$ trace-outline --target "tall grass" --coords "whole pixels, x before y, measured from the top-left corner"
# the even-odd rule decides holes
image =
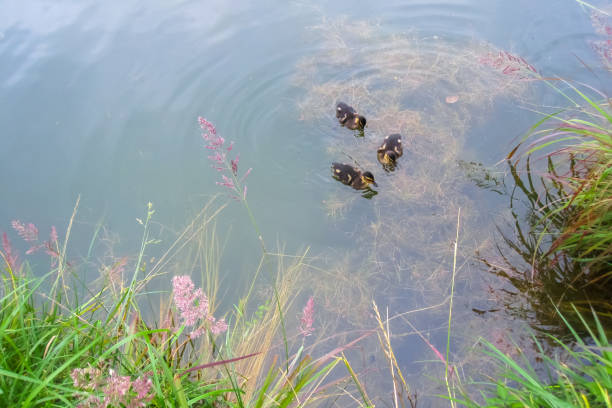
[[[547,176],[552,184],[560,187],[565,194],[559,201],[544,209],[543,223],[550,223],[549,219],[566,210],[571,211],[562,232],[555,240],[550,249],[551,254],[564,251],[572,254],[574,258],[586,264],[593,275],[593,281],[602,280],[609,281],[612,277],[609,270],[612,263],[612,165],[612,116],[608,99],[602,94],[595,94],[601,99],[597,101],[567,81],[563,81],[578,98],[566,96],[574,106],[570,109],[548,115],[533,127],[523,157],[528,157],[543,151],[549,160]],[[546,148],[554,149],[545,153]]]
[[[517,273],[517,266],[505,261],[506,268],[492,268],[509,278],[518,289],[529,294],[530,302],[536,300],[535,313],[556,316],[548,297],[573,321],[571,305],[575,305],[584,312],[593,307],[607,323],[612,320],[612,303],[608,297],[612,287],[612,116],[608,99],[592,88],[585,86],[580,89],[569,82],[559,80],[568,88],[562,95],[572,106],[545,116],[530,131],[520,144],[515,147],[508,157],[509,168],[515,185],[511,200],[514,208],[514,198],[522,194],[528,204],[528,231],[523,231],[519,219],[515,224],[518,233],[516,241],[504,236],[507,246],[520,255],[530,266],[528,273]],[[525,178],[521,177],[516,165],[524,160]],[[541,323],[546,326],[551,320],[544,318]]]
[[[55,266],[44,276],[36,279],[27,262],[20,264],[7,235],[3,234],[2,251],[3,267],[0,309],[0,406],[77,405],[82,407],[191,406],[273,407],[304,406],[330,398],[339,399],[336,389],[358,401],[347,388],[353,383],[365,406],[371,406],[355,372],[342,352],[360,341],[364,335],[319,357],[310,356],[312,350],[299,335],[288,333],[287,314],[300,294],[308,251],[294,256],[268,250],[247,200],[244,181],[250,170],[238,179],[238,156],[231,160],[226,156],[233,146],[226,147],[210,121],[200,118],[204,138],[215,155],[209,157],[218,171],[226,172],[219,183],[230,191],[230,197],[243,203],[263,250],[246,293],[223,319],[216,319],[221,251],[215,229],[215,219],[228,204],[214,197],[181,233],[157,261],[148,265],[145,261],[149,247],[160,243],[151,230],[154,208],[149,202],[144,219],[137,219],[142,228],[142,241],[130,273],[124,273],[129,265],[125,258],[113,261],[111,266],[102,266],[106,278],[94,290],[89,281],[79,285],[79,266],[67,262],[68,236],[78,208],[77,202],[65,238],[61,241],[53,228],[51,240],[28,251],[46,246]],[[168,288],[172,271],[199,270],[205,291],[196,288],[189,276],[172,277],[173,291],[159,293],[158,319],[142,311],[142,306],[155,297],[149,289],[154,282],[164,281]],[[38,231],[34,225],[14,222],[15,229],[27,241],[36,242]],[[265,299],[254,299],[255,287],[269,287]],[[347,373],[340,378],[331,371],[341,362]],[[312,326],[314,313],[311,300],[308,323]]]
[[[582,330],[577,330],[560,314],[572,335],[572,339],[563,339],[548,334],[548,339],[562,350],[563,354],[556,357],[549,356],[544,350],[544,346],[534,337],[544,367],[539,374],[525,355],[519,363],[488,342],[483,341],[486,348],[485,353],[495,361],[504,374],[497,378],[490,377],[490,382],[478,385],[483,388],[481,402],[476,401],[465,394],[457,402],[466,407],[512,407],[569,408],[612,407],[612,349],[603,327],[593,311],[592,318],[594,325],[590,325],[582,316],[576,308],[575,312],[581,319]],[[586,340],[580,335],[580,331],[585,331],[589,334]]]
[[[66,264],[63,271],[70,272],[63,279],[65,290],[49,291],[58,281],[59,266],[55,266],[44,277],[34,278],[27,261],[14,271],[11,263],[4,261],[0,303],[0,406],[141,406],[224,406],[255,407],[307,405],[335,395],[329,381],[332,370],[341,362],[349,370],[343,379],[334,374],[334,383],[347,385],[358,381],[355,373],[341,353],[360,339],[315,358],[297,335],[281,336],[282,320],[298,295],[307,252],[294,256],[278,253],[268,256],[268,264],[261,263],[258,268],[270,267],[276,259],[275,292],[254,313],[250,312],[252,288],[232,312],[226,315],[230,328],[225,334],[217,335],[210,331],[198,338],[188,336],[189,328],[180,324],[181,316],[172,303],[162,301],[159,319],[151,318],[141,310],[142,298],[147,295],[147,284],[154,279],[170,279],[160,269],[172,269],[172,260],[199,266],[208,287],[210,310],[215,312],[214,299],[218,282],[219,250],[213,219],[225,205],[209,203],[164,255],[148,271],[143,262],[149,246],[159,242],[151,236],[149,228],[154,212],[150,204],[142,221],[143,241],[135,262],[137,277],[130,276],[126,283],[113,286],[108,282],[98,288],[78,291],[69,277],[78,273],[77,266]]]

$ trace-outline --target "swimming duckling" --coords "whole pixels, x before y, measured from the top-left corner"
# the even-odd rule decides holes
[[[366,123],[366,119],[364,116],[360,115],[350,106],[343,102],[339,102],[336,107],[336,116],[341,124],[352,130],[361,130],[365,127]]]
[[[378,149],[377,154],[378,161],[384,166],[388,166],[392,170],[394,167],[398,158],[402,156],[403,152],[401,141],[401,134],[392,134],[387,136],[386,136],[382,144]]]
[[[332,165],[332,171],[333,177],[344,184],[352,187],[357,190],[362,190],[368,188],[369,184],[377,186],[372,173],[368,171],[362,172],[351,165],[334,162]]]

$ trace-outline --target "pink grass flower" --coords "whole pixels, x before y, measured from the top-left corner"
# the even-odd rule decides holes
[[[209,311],[209,301],[201,288],[195,289],[195,286],[190,277],[186,275],[174,276],[172,280],[175,305],[179,311],[182,322],[185,326],[194,326],[199,322],[208,322],[211,332],[216,335],[221,333],[227,330],[227,325],[223,318],[217,321]],[[197,338],[205,332],[205,327],[198,327],[188,335],[193,339]]]
[[[57,231],[55,226],[52,226],[51,228],[50,237],[50,241],[52,244],[56,244],[58,240],[58,236]]]
[[[215,323],[215,318],[211,316],[210,315],[211,328],[210,326],[211,332],[215,335],[220,334],[224,332],[228,329],[228,325],[227,324],[223,318],[218,320]]]
[[[57,229],[52,225],[49,240],[42,243],[34,244],[38,242],[39,236],[39,230],[33,223],[25,224],[18,220],[13,220],[11,224],[13,228],[23,240],[32,244],[32,246],[24,253],[28,255],[32,254],[44,248],[46,253],[53,258],[59,258],[58,241]],[[55,264],[56,260],[52,263]]]
[[[24,224],[18,220],[13,220],[11,224],[20,237],[27,242],[34,242],[38,240],[38,230],[36,226],[32,223]]]
[[[222,182],[216,182],[217,185],[221,185],[227,187],[231,189],[235,189],[235,186],[233,180],[224,175],[222,175]]]
[[[85,391],[76,393],[75,396],[83,398],[77,406],[80,408],[96,408],[119,407],[133,408],[146,407],[149,402],[153,399],[152,382],[148,374],[144,374],[133,381],[130,376],[120,376],[112,369],[109,370],[109,376],[103,378],[101,370],[91,367],[74,369],[70,375],[73,380],[73,384],[75,388]],[[91,395],[91,392],[103,393],[103,401],[97,395]]]
[[[72,370],[70,376],[73,380],[73,387],[92,391],[97,390],[102,382],[102,372],[98,369],[90,366],[85,368],[77,368]]]
[[[89,395],[76,406],[78,408],[106,408],[104,404],[100,401],[99,397],[98,397],[94,395]]]
[[[203,117],[199,117],[198,121],[202,130],[202,138],[206,143],[205,148],[214,152],[214,154],[209,155],[208,158],[212,163],[211,167],[220,172],[225,174],[221,175],[222,181],[217,181],[216,184],[231,190],[230,197],[239,201],[246,199],[246,186],[241,186],[244,180],[251,170],[250,168],[238,181],[238,167],[240,156],[238,153],[233,159],[227,156],[233,150],[234,144],[233,140],[227,147],[224,147],[225,139],[217,134],[217,130],[212,123]]]
[[[107,267],[106,271],[107,278],[110,284],[114,286],[119,286],[123,278],[123,274],[125,270],[125,266],[127,265],[128,257],[123,257],[113,263],[111,267]]]
[[[121,404],[125,402],[127,394],[131,386],[131,378],[128,376],[119,376],[112,368],[110,371],[110,376],[107,378],[106,385],[103,390],[105,396],[104,401],[105,406],[113,405],[114,406],[121,406]]]
[[[55,258],[53,263],[55,264],[56,261],[59,256],[59,252],[57,246],[57,245],[52,244],[51,241],[46,241],[43,246],[44,246],[46,254],[53,258]]]
[[[208,158],[216,163],[223,164],[225,159],[225,154],[219,153],[221,152],[216,151],[214,155],[210,156],[208,156]]]
[[[195,287],[190,277],[186,275],[181,276],[175,276],[172,280],[174,295],[174,300],[175,304],[179,310],[181,318],[185,326],[191,326],[196,325],[197,321],[208,316],[208,310],[209,306],[208,299],[200,287],[195,291]]]
[[[602,40],[592,41],[591,46],[592,48],[599,56],[606,69],[612,70],[612,26],[609,17],[596,12],[591,13],[591,22],[597,33],[604,37]]]
[[[152,401],[154,394],[151,390],[153,384],[151,379],[146,375],[142,376],[133,381],[132,385],[132,389],[136,394],[136,398],[135,396],[127,407],[146,407],[148,402]]]
[[[205,139],[206,140],[208,140],[207,137],[216,136],[216,129],[213,124],[202,117],[199,117],[198,120],[200,124],[201,127],[207,131],[208,132],[202,135]]]
[[[2,247],[6,263],[8,264],[9,268],[13,271],[17,271],[19,267],[18,256],[15,252],[6,233],[7,232],[3,232],[2,239]]]
[[[237,155],[236,158],[230,161],[233,174],[236,176],[238,172],[239,155]]]
[[[314,331],[313,325],[314,321],[314,300],[312,295],[308,300],[304,308],[303,307],[302,315],[300,319],[300,325],[299,330],[302,335],[306,336],[310,336]]]

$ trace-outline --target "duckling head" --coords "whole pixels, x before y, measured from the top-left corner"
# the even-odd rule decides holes
[[[360,115],[355,115],[355,118],[353,119],[355,128],[360,129],[361,129],[365,128],[366,122],[367,122],[365,117]]]
[[[378,186],[374,179],[374,177],[372,173],[368,171],[364,172],[363,172],[361,176],[361,180],[367,185],[368,184],[373,184],[374,186]]]

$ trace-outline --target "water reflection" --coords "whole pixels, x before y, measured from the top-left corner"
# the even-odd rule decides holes
[[[509,178],[503,182],[484,171],[479,164],[471,165],[481,171],[471,173],[471,177],[477,185],[508,197],[513,224],[497,227],[500,239],[494,246],[495,252],[481,253],[480,260],[488,267],[490,272],[504,279],[512,285],[512,289],[499,291],[506,309],[510,314],[527,320],[533,328],[560,336],[569,334],[567,326],[559,317],[559,311],[568,319],[574,328],[584,327],[572,309],[577,306],[583,317],[591,316],[591,309],[595,310],[606,327],[611,327],[612,305],[609,300],[609,289],[604,281],[594,281],[588,269],[593,265],[573,259],[567,252],[553,252],[556,238],[565,230],[567,221],[572,219],[574,209],[559,204],[567,201],[568,193],[561,183],[533,175],[530,161],[526,160],[524,171],[520,172],[514,163],[507,161]],[[576,168],[570,167],[571,177],[578,177]],[[554,172],[554,166],[548,158],[548,169]]]

